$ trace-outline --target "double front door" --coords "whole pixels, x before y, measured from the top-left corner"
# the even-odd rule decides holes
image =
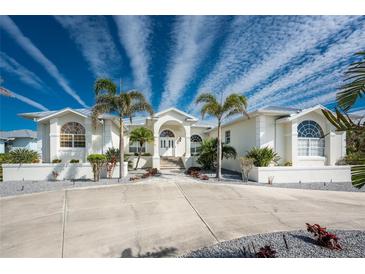
[[[159,150],[160,152],[160,156],[174,156],[175,152],[175,141],[173,137],[160,137],[160,146]]]

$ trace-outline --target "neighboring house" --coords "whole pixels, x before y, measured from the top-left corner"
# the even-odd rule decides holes
[[[248,117],[239,117],[222,125],[222,131],[223,141],[234,147],[240,156],[244,156],[248,150],[255,146],[260,147],[270,146],[281,156],[280,165],[291,162],[293,166],[317,166],[334,165],[340,159],[345,156],[346,150],[345,133],[338,133],[326,119],[322,113],[323,106],[318,105],[304,110],[290,108],[276,107],[266,107],[250,113]],[[73,109],[67,108],[62,110],[19,114],[20,116],[37,121],[38,140],[37,147],[42,156],[42,161],[48,163],[55,159],[61,159],[66,162],[72,159],[78,159],[85,163],[88,154],[95,153],[105,153],[108,148],[113,147],[117,148],[119,144],[118,125],[118,118],[113,115],[102,115],[95,128],[92,124],[90,109]],[[217,136],[217,129],[211,125],[199,122],[197,118],[175,108],[170,108],[163,111],[156,113],[150,117],[135,117],[131,123],[125,120],[125,153],[134,153],[140,151],[150,154],[150,160],[145,162],[145,167],[150,166],[160,168],[160,157],[172,157],[181,158],[186,168],[196,163],[196,156],[199,152],[200,143],[203,139]],[[154,135],[154,142],[141,148],[137,144],[129,143],[128,133],[133,129],[142,126],[150,128]],[[240,171],[239,160],[230,159],[223,161],[223,168]]]
[[[19,148],[25,148],[33,150],[37,150],[37,132],[30,130],[15,130],[11,131],[0,131],[0,153],[4,153]]]

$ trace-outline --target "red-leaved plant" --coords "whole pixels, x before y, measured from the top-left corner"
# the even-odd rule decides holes
[[[256,253],[256,257],[259,258],[275,258],[276,256],[275,257],[276,252],[275,250],[271,248],[272,247],[267,245],[265,246],[260,248],[259,252]]]
[[[316,238],[316,241],[318,245],[334,250],[341,250],[342,248],[338,242],[338,238],[335,234],[328,232],[327,231],[325,227],[322,227],[318,224],[311,225],[307,223],[306,222],[307,227],[307,231],[313,233]]]

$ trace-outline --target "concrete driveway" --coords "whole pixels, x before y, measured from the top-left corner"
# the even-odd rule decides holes
[[[332,228],[365,230],[365,193],[336,192],[262,187],[258,186],[230,185],[207,183],[198,183],[194,179],[179,175],[166,174],[159,178],[153,178],[139,183],[51,192],[3,198],[0,199],[0,257],[120,257],[143,256],[149,252],[167,256],[179,255],[187,251],[246,235],[268,232],[303,229],[306,222],[317,223]]]

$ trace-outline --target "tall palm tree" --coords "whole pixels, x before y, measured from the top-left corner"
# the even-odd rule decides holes
[[[129,118],[132,123],[133,114],[140,112],[145,111],[151,114],[153,113],[152,106],[148,103],[143,94],[135,90],[124,92],[121,91],[117,94],[117,86],[109,79],[96,79],[94,90],[96,97],[96,102],[92,110],[92,118],[94,126],[96,126],[98,117],[102,114],[107,113],[116,113],[119,118],[119,149],[120,153],[119,178],[123,178],[124,174],[123,164],[124,160],[124,127],[123,118]]]
[[[207,114],[217,119],[218,139],[218,144],[222,144],[221,129],[221,125],[223,120],[228,117],[236,114],[240,114],[248,116],[246,111],[247,107],[247,100],[245,96],[238,94],[232,94],[227,97],[223,103],[223,100],[219,103],[215,96],[208,93],[204,93],[199,96],[196,101],[196,104],[203,103],[201,110],[202,119]],[[222,150],[222,146],[218,146],[217,155],[217,163],[216,178],[221,179]]]
[[[149,129],[144,127],[140,127],[132,130],[130,134],[130,142],[137,142],[139,143],[139,147],[137,163],[136,162],[135,170],[137,170],[140,159],[142,152],[142,148],[145,143],[149,143],[153,141],[154,139],[153,132]]]
[[[351,132],[359,136],[365,133],[365,121],[364,117],[355,121],[348,115],[348,111],[353,107],[357,100],[365,96],[365,59],[364,57],[361,61],[351,64],[346,73],[347,78],[345,79],[346,83],[337,94],[336,99],[338,107],[336,107],[336,113],[334,114],[330,111],[326,110],[322,110],[323,113],[329,121],[335,126],[337,131],[342,131]],[[365,164],[351,167],[352,173],[352,184],[359,189],[365,185]],[[365,57],[365,50],[356,54],[357,55]]]

